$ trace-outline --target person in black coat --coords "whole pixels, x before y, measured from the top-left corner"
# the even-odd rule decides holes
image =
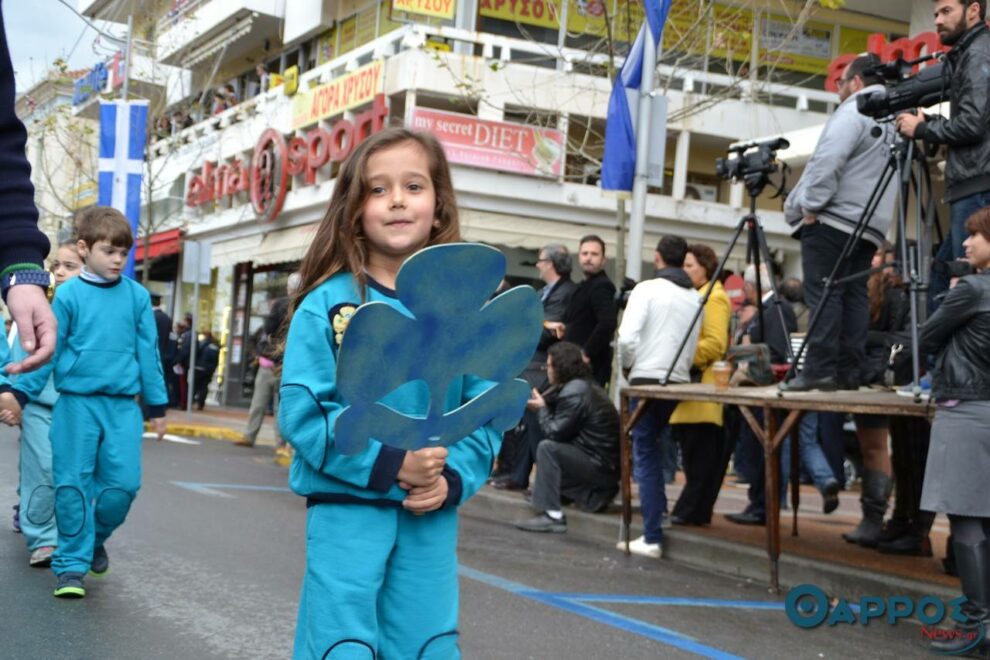
[[[22,361],[8,366],[9,373],[34,370],[50,359],[56,344],[56,322],[46,297],[44,261],[50,249],[49,239],[38,229],[38,215],[25,147],[27,137],[25,128],[15,113],[15,79],[2,18],[0,14],[0,173],[0,246],[0,292],[17,326],[22,346],[29,356]]]
[[[562,496],[573,501],[584,510],[594,512],[604,511],[619,490],[619,439],[620,421],[618,413],[605,391],[591,380],[591,373],[578,346],[567,342],[561,342],[549,348],[548,373],[551,388],[541,395],[535,388],[526,407],[537,414],[539,430],[544,439],[539,444],[537,461],[539,468],[533,490],[532,505],[540,514],[515,524],[525,532],[566,532],[566,519],[561,509]]]
[[[757,289],[757,271],[754,265],[747,266],[744,276],[744,289],[747,297],[753,305],[760,303],[757,295],[762,294],[762,323],[759,311],[753,315],[747,327],[742,333],[744,343],[764,343],[768,345],[771,355],[771,362],[777,364],[786,363],[790,334],[797,331],[796,315],[790,303],[774,295],[766,266],[761,263],[759,281],[759,293]],[[746,452],[748,460],[753,467],[750,477],[748,495],[749,503],[743,512],[726,514],[727,519],[738,524],[764,525],[766,518],[764,455],[762,447],[747,424],[743,423],[740,427],[737,452]],[[762,424],[762,411],[755,410],[754,414]],[[781,321],[781,311],[783,315],[783,325]],[[778,301],[781,308],[778,313]],[[767,327],[764,333],[763,324]]]
[[[178,400],[178,389],[177,378],[173,368],[177,356],[178,344],[177,336],[172,332],[172,319],[161,307],[162,295],[152,293],[151,297],[156,325],[159,354],[169,396],[169,406],[175,406]]]
[[[214,337],[211,331],[207,330],[197,346],[194,400],[198,411],[204,409],[209,385],[218,366],[220,350],[220,346]]]
[[[594,380],[603,386],[607,385],[611,377],[612,359],[612,343],[617,325],[616,288],[604,271],[606,263],[604,240],[595,235],[587,235],[580,240],[579,261],[585,278],[577,287],[569,303],[562,324],[548,324],[549,328],[554,331],[565,341],[577,344],[582,350],[583,359],[591,366]]]
[[[490,482],[498,489],[511,490],[526,488],[529,483],[529,476],[535,460],[536,448],[542,438],[535,413],[531,411],[525,411],[520,425],[505,434],[498,458],[498,467]],[[558,244],[548,244],[541,249],[535,265],[541,279],[545,284],[540,293],[544,314],[544,324],[561,322],[577,285],[571,280],[572,262],[566,247]],[[548,348],[559,340],[552,331],[544,327],[538,346],[522,376],[532,387],[541,390],[547,387],[546,365]]]

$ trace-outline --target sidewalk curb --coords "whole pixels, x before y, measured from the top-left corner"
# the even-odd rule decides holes
[[[234,441],[241,439],[244,434],[232,428],[226,427],[188,423],[166,422],[166,433],[183,436],[207,439]],[[150,424],[145,426],[146,431],[151,430]]]
[[[958,592],[943,585],[924,582],[889,574],[872,572],[844,564],[833,563],[782,553],[779,562],[779,573],[782,592],[800,584],[814,584],[829,594],[857,600],[864,596],[882,597],[905,596],[917,600],[925,596],[934,596],[946,601],[960,596]],[[768,585],[768,560],[764,548],[714,538],[674,528],[664,530],[664,561],[685,565]],[[495,492],[486,486],[461,509],[466,514],[510,525],[513,521],[532,515],[533,511],[521,497]],[[566,511],[568,522],[568,534],[582,539],[601,543],[612,550],[619,537],[619,516],[615,514],[591,514],[569,507]],[[642,526],[634,521],[631,528],[632,539],[642,533]]]

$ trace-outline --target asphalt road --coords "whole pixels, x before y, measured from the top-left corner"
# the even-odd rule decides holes
[[[285,489],[286,471],[269,462],[270,449],[242,449],[225,442],[205,440],[201,444],[145,443],[143,487],[126,523],[108,543],[112,571],[104,578],[87,580],[88,596],[80,601],[61,601],[51,596],[54,579],[49,570],[29,568],[22,537],[9,531],[10,506],[15,502],[17,451],[16,434],[3,426],[0,439],[0,657],[12,659],[287,658],[291,653],[298,593],[304,563],[305,503]],[[801,630],[787,620],[780,597],[770,597],[760,585],[666,562],[626,557],[613,549],[562,535],[528,535],[467,505],[463,511],[460,534],[462,647],[465,658],[499,659],[620,658],[627,660],[700,657],[729,658],[924,658],[917,626],[874,624]]]

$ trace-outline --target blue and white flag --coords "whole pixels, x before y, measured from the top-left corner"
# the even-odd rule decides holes
[[[148,100],[124,101],[118,100],[100,103],[99,182],[98,204],[104,206],[111,206],[125,215],[130,222],[136,247],[139,239],[138,230],[141,206],[141,192],[148,108]],[[124,271],[125,276],[134,277],[134,249],[131,250]]]
[[[645,21],[615,81],[607,110],[604,154],[601,171],[601,187],[606,190],[632,191],[635,174],[636,162],[636,130],[643,65],[655,66],[655,62],[643,63],[646,39],[652,39],[656,53],[662,36],[663,28],[671,8],[672,0],[644,0]]]

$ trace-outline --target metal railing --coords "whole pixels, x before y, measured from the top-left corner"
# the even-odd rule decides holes
[[[476,51],[479,46],[482,58],[503,63],[517,62],[531,64],[541,59],[551,62],[562,61],[564,72],[573,71],[576,65],[605,66],[609,58],[605,54],[456,28],[410,24],[360,46],[300,75],[300,90],[328,82],[373,60],[392,56],[404,51],[422,48],[430,38],[444,40],[455,44],[465,44]],[[662,65],[657,67],[660,77],[671,79],[685,93],[699,94],[695,89],[737,87],[741,99],[752,100],[772,97],[776,105],[807,111],[811,102],[831,105],[839,101],[835,93],[775,83],[736,78],[728,75]],[[283,92],[280,87],[258,95],[181,131],[175,135],[152,145],[153,153],[158,154],[169,148],[168,144],[177,141],[181,144],[245,118],[267,99]],[[211,0],[191,0],[190,5],[194,6]],[[625,58],[617,57],[614,64],[619,68]]]

